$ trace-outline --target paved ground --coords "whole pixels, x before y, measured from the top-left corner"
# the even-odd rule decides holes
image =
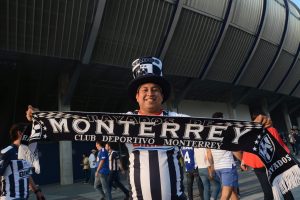
[[[81,183],[75,183],[71,185],[62,186],[58,184],[50,185],[43,186],[42,188],[47,200],[98,200],[99,196],[97,192],[95,192],[92,186],[88,184],[84,184],[80,182]],[[241,200],[263,200],[263,194],[260,187],[259,183],[254,173],[250,170],[245,172],[239,172],[240,177],[239,178]],[[120,200],[124,199],[124,194],[118,189],[112,191],[112,196],[114,200]],[[300,198],[300,186],[292,191],[294,195],[296,200]],[[194,200],[199,199],[197,190],[194,187]],[[36,195],[30,194],[30,200],[34,200]],[[126,180],[123,181],[126,182]]]

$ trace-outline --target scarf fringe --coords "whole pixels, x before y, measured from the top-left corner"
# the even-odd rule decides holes
[[[273,181],[272,185],[273,195],[275,200],[278,200],[283,198],[283,194],[284,194],[290,190],[300,185],[300,169],[298,165],[295,165],[289,169],[285,171],[281,174],[276,177]]]

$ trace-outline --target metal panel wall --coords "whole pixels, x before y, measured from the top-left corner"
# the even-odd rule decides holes
[[[260,40],[260,42],[256,51],[251,61],[242,78],[241,77],[240,85],[243,85],[253,87],[257,87],[257,86],[265,73],[266,73],[267,69],[271,62],[276,52],[277,48],[277,47],[263,40]]]
[[[94,10],[98,0],[80,1],[54,0],[50,1],[46,0],[26,0],[2,0],[0,3],[0,22],[0,49],[34,54],[67,58],[80,59],[82,48],[84,45],[84,38],[90,29],[93,18]]]
[[[283,85],[279,88],[278,92],[284,94],[289,95],[292,90],[296,85],[300,79],[300,60],[298,60],[296,64],[287,77],[286,80]]]
[[[207,79],[232,83],[234,79],[249,51],[252,44],[254,40],[253,36],[230,25],[227,32],[220,50],[207,75]]]
[[[287,72],[289,68],[293,61],[293,55],[285,51],[282,51],[281,55],[279,56],[278,60],[275,65],[270,75],[263,86],[262,89],[273,91],[275,91],[277,87]]]
[[[295,90],[292,95],[293,96],[300,98],[300,83],[297,88]]]
[[[152,55],[157,56],[164,39],[175,6],[167,2],[156,0],[111,0],[106,2],[106,8],[103,15],[102,22],[92,58],[92,62],[114,65],[125,66],[129,66],[132,60],[138,57]]]
[[[164,67],[165,73],[175,75],[193,77],[198,77],[204,66],[215,42],[217,34],[219,33],[221,26],[221,22],[217,21],[213,19],[195,12],[185,9],[183,9],[179,20],[173,37],[169,48],[167,52],[164,60],[165,68]]]
[[[269,6],[266,8],[268,9],[266,19],[266,23],[263,32],[262,38],[276,45],[280,44],[279,43],[283,32],[285,19],[285,7],[274,0],[269,0],[268,2]]]
[[[189,0],[185,0],[184,5],[193,9],[198,10],[213,16],[223,19],[225,14],[228,2],[228,0]]]
[[[237,1],[236,2],[235,9],[231,23],[236,25],[254,34],[256,33],[261,19],[263,6],[263,0],[250,0],[252,1],[246,0],[239,0]]]
[[[283,49],[284,49],[289,52],[293,54],[295,54],[297,50],[299,42],[300,42],[300,18],[296,18],[295,15],[291,14],[290,14],[288,30],[287,31],[286,39],[284,44],[283,45]]]

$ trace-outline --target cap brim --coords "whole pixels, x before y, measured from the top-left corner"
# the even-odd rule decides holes
[[[128,86],[128,92],[130,99],[134,102],[136,102],[136,97],[137,89],[138,89],[140,85],[147,83],[153,83],[157,84],[162,88],[163,98],[163,103],[168,99],[170,95],[171,87],[168,81],[162,77],[153,75],[147,75],[139,77],[138,77],[130,82]]]

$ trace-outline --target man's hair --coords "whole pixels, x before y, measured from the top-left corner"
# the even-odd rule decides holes
[[[22,132],[22,134],[25,130],[27,126],[27,124],[23,123],[15,123],[17,124],[13,124],[10,129],[9,134],[10,132],[10,138],[12,142],[18,139],[18,131]]]
[[[117,150],[118,148],[118,143],[114,142],[111,142],[107,143],[110,147],[112,150]]]
[[[223,113],[221,112],[215,112],[212,116],[212,118],[223,118]]]
[[[98,143],[101,147],[105,147],[106,143],[98,139],[96,141],[97,145]]]
[[[255,120],[258,115],[262,115],[266,116],[266,113],[261,110],[254,110],[251,114],[251,119],[254,120]]]

